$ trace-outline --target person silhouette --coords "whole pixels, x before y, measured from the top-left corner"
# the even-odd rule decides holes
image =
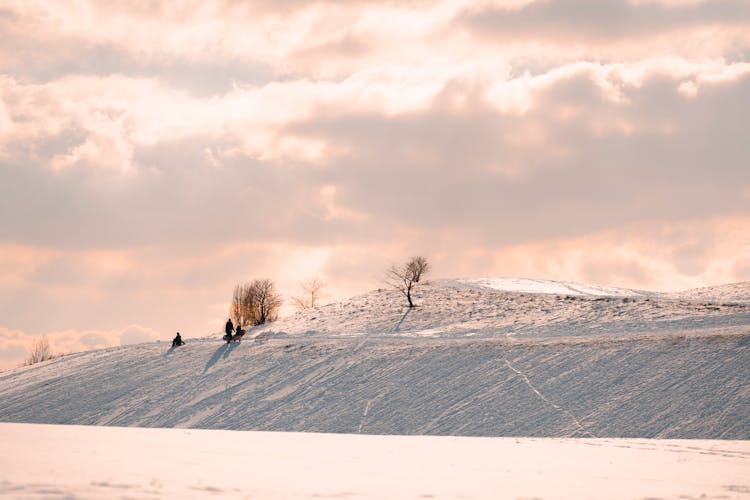
[[[225,328],[225,334],[224,339],[227,340],[227,344],[231,342],[232,336],[234,330],[234,326],[231,320],[231,318],[229,318],[226,323]]]

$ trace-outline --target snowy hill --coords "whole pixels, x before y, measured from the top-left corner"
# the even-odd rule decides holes
[[[418,308],[409,310],[397,292],[381,289],[251,330],[244,343],[227,345],[214,337],[187,340],[188,344],[175,350],[158,342],[77,354],[0,375],[0,421],[15,422],[414,435],[614,437],[750,439],[750,304],[734,300],[714,302],[619,289],[526,280],[445,280],[422,286],[417,295]]]
[[[472,285],[510,292],[586,296],[633,297],[649,297],[658,295],[652,292],[608,286],[546,280],[509,278],[484,278],[480,279],[472,279],[456,280],[459,284]]]
[[[656,333],[660,335],[698,331],[705,333],[705,329],[744,326],[750,324],[750,303],[720,300],[709,303],[696,303],[693,295],[686,297],[619,288],[536,280],[496,279],[440,280],[420,287],[416,293],[417,309],[409,310],[404,307],[404,301],[394,290],[378,290],[312,311],[305,311],[258,329],[254,334],[350,337],[377,336],[461,338],[465,337],[515,339],[575,337],[620,338]]]
[[[708,287],[692,289],[672,294],[668,294],[667,297],[673,297],[684,300],[703,301],[739,303],[745,304],[750,303],[750,282],[735,283]]]

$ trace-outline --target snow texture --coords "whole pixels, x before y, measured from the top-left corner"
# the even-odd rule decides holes
[[[750,497],[750,443],[740,441],[609,439],[560,439],[376,436],[103,427],[61,426],[0,423],[0,440],[4,447],[0,459],[0,498],[38,499],[100,498],[123,499],[259,498],[266,499],[326,498],[461,498],[476,499],[518,498],[559,499],[687,499],[710,498],[737,499]]]
[[[731,300],[707,300],[722,290],[678,296],[596,286],[543,281],[486,279],[437,281],[417,288],[415,309],[406,308],[405,299],[393,290],[373,291],[350,300],[299,313],[269,325],[252,329],[241,344],[225,344],[219,331],[201,338],[185,338],[187,345],[177,348],[154,343],[78,353],[0,375],[0,421],[37,423],[278,431],[417,435],[636,438],[750,439],[750,307],[748,283],[733,285]]]

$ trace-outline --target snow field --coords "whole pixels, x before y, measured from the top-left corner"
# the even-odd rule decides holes
[[[695,440],[474,438],[456,437],[361,436],[337,434],[242,432],[214,430],[156,429],[41,425],[0,423],[0,439],[5,446],[0,461],[0,497],[35,499],[91,498],[253,498],[276,499],[313,498],[453,498],[488,499],[505,498],[576,499],[715,498],[734,499],[750,497],[750,442]]]

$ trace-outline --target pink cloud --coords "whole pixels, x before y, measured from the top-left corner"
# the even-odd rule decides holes
[[[52,354],[56,356],[71,354],[84,351],[159,340],[167,340],[168,335],[160,334],[150,329],[137,325],[130,325],[121,330],[69,330],[45,332],[44,335],[48,338]],[[0,370],[10,369],[21,365],[29,353],[30,345],[42,334],[33,334],[18,330],[7,329],[0,326]]]

